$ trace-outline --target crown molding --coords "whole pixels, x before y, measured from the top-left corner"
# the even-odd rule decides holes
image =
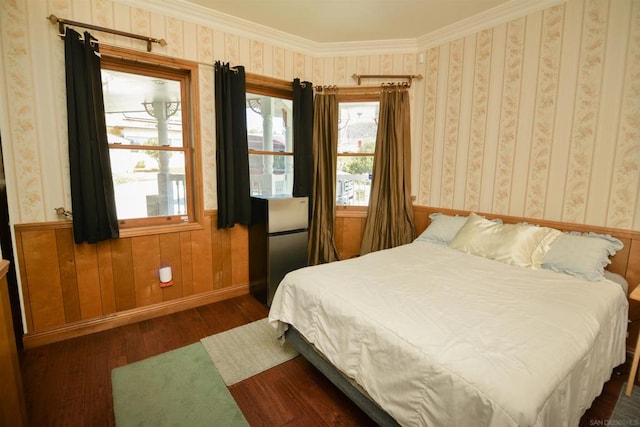
[[[393,39],[391,40],[367,41],[353,42],[317,43],[317,48],[311,55],[318,57],[350,56],[367,55],[378,55],[382,53],[407,54],[415,54],[418,50],[416,39]]]
[[[489,28],[491,28],[536,12],[567,2],[568,0],[513,0],[452,24],[439,29],[438,30],[424,35],[418,38],[416,43],[419,50],[424,50],[456,40]]]
[[[183,0],[112,0],[118,3],[172,17],[249,39],[286,48],[314,57],[352,56],[378,54],[389,52],[396,54],[415,53],[480,31],[567,1],[563,0],[513,0],[486,11],[414,39],[404,39],[352,42],[319,43],[256,23],[223,13]]]
[[[260,41],[299,51],[306,54],[313,55],[318,48],[318,44],[303,38],[290,34],[259,24],[207,8],[203,6],[182,0],[112,0],[115,2],[144,10],[148,10],[166,16],[175,18],[253,40]]]
[[[405,39],[353,42],[319,43],[294,35],[214,10],[183,0],[114,0],[115,2],[144,10],[148,10],[162,15],[169,16],[253,40],[282,47],[312,56],[322,57],[379,54],[383,52],[406,53],[415,53],[417,49],[416,39]]]

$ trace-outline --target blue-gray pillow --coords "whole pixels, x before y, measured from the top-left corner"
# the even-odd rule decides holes
[[[623,248],[623,242],[609,235],[590,232],[589,233],[569,232],[562,235],[551,247],[542,260],[542,267],[555,271],[565,273],[591,281],[604,280],[604,267],[611,263],[610,257]]]
[[[429,225],[414,241],[422,241],[444,245],[448,245],[453,239],[460,229],[466,222],[468,218],[467,216],[453,216],[440,213],[433,213],[429,215],[431,221]]]

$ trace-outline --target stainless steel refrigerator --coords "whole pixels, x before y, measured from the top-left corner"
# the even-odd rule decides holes
[[[251,197],[251,213],[252,219],[249,229],[249,257],[250,291],[258,299],[270,307],[276,288],[287,273],[307,265],[307,251],[309,206],[307,197]]]

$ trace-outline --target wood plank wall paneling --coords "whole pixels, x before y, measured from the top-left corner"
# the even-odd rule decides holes
[[[624,245],[623,249],[617,252],[611,259],[611,263],[607,268],[611,271],[620,274],[625,277],[629,285],[629,293],[640,284],[640,232],[636,231],[597,226],[552,221],[477,212],[478,214],[486,216],[488,218],[501,218],[506,223],[526,222],[554,228],[564,231],[591,232],[603,234],[608,234],[622,241]],[[450,209],[435,208],[423,206],[414,206],[415,217],[420,217],[421,228],[416,227],[416,234],[421,233],[425,229],[428,224],[430,213],[439,212],[451,215],[467,215],[469,211]],[[640,310],[638,310],[638,319],[640,319]]]
[[[29,256],[20,262],[25,266],[27,289],[30,305],[39,309],[30,311],[32,322],[32,329],[37,330],[45,330],[66,323],[62,285],[57,249],[56,232],[50,229],[38,231],[28,231],[21,237],[23,252]]]
[[[212,230],[211,221],[206,221],[204,230],[191,231],[192,258],[194,267],[193,272],[193,292],[196,294],[209,291],[213,289],[213,282],[214,278],[213,274],[212,239]],[[225,257],[225,252],[228,252],[228,245],[223,253],[218,255]],[[223,232],[222,235],[228,235],[228,232]],[[232,283],[230,280],[225,283]],[[229,259],[229,265],[231,260]]]
[[[62,286],[65,316],[66,323],[82,320],[81,309],[78,285],[77,280],[75,259],[72,230],[70,229],[61,229],[55,230],[56,236],[56,246]]]
[[[135,237],[131,239],[134,273],[136,306],[145,306],[162,302],[162,291],[159,285],[159,279],[157,273],[160,266],[160,258],[159,236],[157,235]]]
[[[136,291],[134,277],[133,257],[131,245],[131,238],[124,238],[111,241],[111,253],[114,282],[114,288],[116,307],[116,312],[128,310],[136,307]]]
[[[231,249],[231,259],[235,261],[232,264],[232,283],[249,283],[249,261],[248,257],[249,249],[249,240],[243,237],[244,230],[238,227],[234,227],[231,231],[231,239],[230,243]]]
[[[552,227],[565,231],[593,232],[611,235],[621,240],[624,245],[623,249],[617,252],[615,256],[611,258],[611,264],[608,269],[624,276],[629,284],[630,291],[640,284],[640,232],[604,227],[565,223],[558,222],[501,215],[489,214],[479,212],[479,214],[492,218],[499,217],[507,223],[526,221],[535,224]],[[338,211],[336,221],[335,233],[336,245],[342,260],[358,255],[366,218],[366,213],[357,214]],[[414,206],[414,222],[416,230],[416,236],[426,229],[430,222],[429,215],[435,212],[439,212],[451,215],[468,215],[469,211],[421,206]],[[634,318],[640,319],[640,302],[637,306],[633,303],[629,313],[637,313]]]
[[[223,256],[218,256],[213,259],[212,263],[214,280],[214,287],[220,288],[224,282],[223,279],[223,267],[224,261]],[[223,244],[222,233],[217,230],[217,227],[213,227],[212,236],[212,253],[223,254]]]
[[[640,232],[622,230],[611,228],[548,221],[480,213],[490,218],[497,217],[503,218],[507,222],[516,222],[528,220],[528,222],[552,227],[566,231],[577,231],[584,232],[591,231],[613,235],[622,241],[624,246],[611,260],[608,270],[624,275],[629,283],[630,291],[640,283]],[[341,259],[347,259],[355,256],[359,253],[366,217],[366,212],[355,213],[338,210],[335,226],[335,235],[336,245]],[[440,212],[452,215],[468,215],[468,211],[434,208],[423,206],[414,206],[414,222],[416,230],[416,236],[426,229],[430,222],[429,215],[435,212]],[[633,312],[637,312],[636,318],[640,319],[640,303],[633,305]]]
[[[189,296],[193,295],[193,263],[191,241],[191,232],[179,232],[180,239],[181,257],[181,268],[182,278],[183,296]],[[213,253],[217,253],[214,250]]]
[[[334,227],[336,248],[342,260],[351,258],[359,255],[364,229],[366,218],[366,211],[356,212],[349,211],[345,212],[338,211],[335,222],[335,229]]]
[[[183,293],[184,281],[182,272],[181,247],[181,238],[180,233],[171,233],[159,235],[159,244],[161,257],[160,261],[160,265],[165,266],[170,266],[172,270],[172,277],[173,285],[165,287],[161,289],[163,302],[183,297]]]
[[[225,283],[231,280],[232,276],[232,272],[228,270],[223,268],[219,273],[219,278],[222,280],[218,283]],[[230,242],[231,236],[227,233],[219,234],[221,242],[221,247],[223,248],[230,247]],[[231,252],[222,250],[221,254],[222,260],[222,266],[229,264],[231,259]]]
[[[345,257],[351,257],[359,255],[363,236],[365,227],[366,218],[361,218],[358,220],[352,220],[352,227],[345,227],[345,238],[344,252]]]
[[[93,244],[74,244],[70,223],[65,222],[15,225],[16,238],[28,331],[27,335],[53,331],[84,323],[91,326],[98,320],[120,313],[129,313],[137,309],[158,306],[167,307],[173,302],[190,305],[197,304],[198,295],[205,295],[209,300],[217,298],[212,292],[217,290],[248,293],[248,227],[237,226],[229,230],[218,230],[216,213],[206,212],[203,230],[182,231],[117,239]],[[172,266],[173,285],[161,289],[158,274],[160,266]],[[133,314],[126,314],[132,318],[137,317]]]
[[[640,284],[640,260],[640,240],[634,238],[630,245],[629,256],[627,264],[627,277],[634,282],[630,282],[630,288],[634,288]],[[629,319],[640,319],[640,302],[634,300],[630,300],[629,315]],[[637,337],[637,334],[633,335]]]
[[[416,237],[420,234],[426,229],[429,224],[430,220],[429,216],[430,212],[424,209],[414,208],[414,223],[416,231]]]
[[[30,296],[28,290],[28,286],[25,284],[27,279],[26,268],[24,263],[19,261],[18,263],[19,275],[21,279],[22,293],[22,299],[24,307],[30,306]],[[30,310],[24,310],[24,323],[23,327],[27,330],[33,330],[33,317]],[[22,243],[22,239],[16,234],[16,247],[15,249],[17,254],[22,254],[24,251],[24,247]]]
[[[228,230],[217,230],[217,214],[207,211],[204,229],[124,238],[94,244],[74,245],[70,223],[64,222],[16,225],[16,247],[20,269],[27,329],[26,341],[30,335],[63,333],[79,335],[84,323],[91,332],[104,327],[95,324],[111,317],[118,318],[116,324],[152,316],[153,307],[159,307],[165,313],[179,307],[189,307],[219,299],[248,293],[248,228],[240,225]],[[640,281],[640,232],[535,220],[529,221],[565,230],[607,232],[621,239],[626,247],[615,255],[610,270],[624,274],[632,290]],[[366,219],[366,211],[338,211],[335,226],[337,248],[342,260],[358,256]],[[429,225],[429,214],[437,211],[449,214],[466,214],[466,211],[414,206],[414,217],[417,235]],[[174,285],[160,289],[157,269],[162,265],[171,265]],[[640,304],[630,304],[630,319],[640,319]],[[500,216],[508,223],[524,219]],[[43,338],[43,343],[55,341],[54,337]]]
[[[98,243],[97,248],[97,252],[99,271],[99,276],[101,291],[101,297],[103,314],[107,315],[116,312],[115,289],[114,280],[113,263],[112,261],[111,242],[107,241]]]
[[[85,244],[73,246],[76,263],[75,273],[77,277],[77,283],[82,285],[77,286],[80,303],[81,313],[82,320],[98,317],[103,314],[97,252],[97,245],[89,244]]]

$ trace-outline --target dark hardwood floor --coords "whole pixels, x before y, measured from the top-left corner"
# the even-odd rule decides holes
[[[113,368],[127,364],[196,342],[207,336],[266,317],[268,313],[267,308],[249,295],[86,336],[23,351],[21,355],[23,379],[28,413],[31,426],[113,426],[114,422],[110,375]],[[230,391],[250,424],[254,426],[368,426],[374,423],[301,356],[285,363],[230,387]],[[628,371],[626,364],[617,368],[602,392],[581,420],[580,426],[605,425],[612,411]]]

